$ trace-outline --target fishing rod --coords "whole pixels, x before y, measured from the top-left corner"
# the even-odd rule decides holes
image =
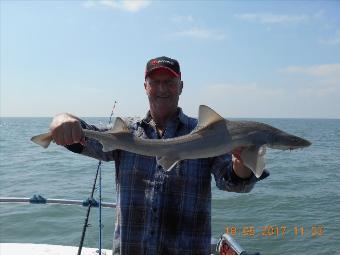
[[[89,225],[88,222],[90,212],[92,205],[92,203],[89,203],[87,210],[87,211],[84,224],[83,227],[80,243],[78,248],[78,252],[77,255],[81,255],[81,253],[85,236],[86,230]],[[95,190],[97,178],[100,167],[102,163],[100,160],[97,167],[97,169],[93,185],[92,184],[92,189],[91,193],[90,200],[93,199],[93,195]]]
[[[92,184],[92,189],[91,193],[90,200],[93,199],[93,195],[95,190],[98,174],[100,176],[99,181],[99,209],[99,252],[98,250],[99,255],[101,255],[102,237],[102,228],[103,226],[101,222],[101,209],[102,205],[101,198],[101,189],[102,191],[101,184],[101,169],[102,161],[100,160],[97,165],[97,169],[93,185]],[[83,227],[82,233],[77,255],[81,255],[81,253],[85,236],[86,231],[88,226],[89,226],[88,221],[92,205],[93,204],[89,203],[87,210],[85,221]],[[109,119],[109,124],[111,124],[112,119],[117,101],[114,101],[114,103]]]

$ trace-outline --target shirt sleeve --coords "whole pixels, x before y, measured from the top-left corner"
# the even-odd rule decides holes
[[[86,138],[86,145],[84,146],[79,143],[64,146],[68,149],[73,152],[77,153],[94,158],[99,160],[106,161],[113,161],[114,159],[114,151],[104,152],[102,150],[102,146],[97,140],[89,138]],[[85,129],[100,131],[104,132],[108,130],[110,128],[99,128],[93,125],[90,125],[85,122],[86,121],[80,120],[82,128]]]
[[[214,177],[217,187],[221,190],[229,191],[230,192],[247,193],[251,191],[257,181],[264,178],[256,178],[253,173],[249,178],[243,179],[236,175],[232,168],[232,159],[230,154],[226,154],[218,157],[211,158],[211,171]]]

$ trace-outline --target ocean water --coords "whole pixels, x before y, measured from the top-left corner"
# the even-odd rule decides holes
[[[252,192],[245,194],[224,192],[217,189],[212,180],[212,233],[216,239],[227,230],[247,250],[258,251],[262,254],[339,254],[340,238],[340,120],[312,119],[256,119],[308,139],[313,143],[311,147],[295,151],[285,151],[267,150],[267,168],[271,174],[267,179],[257,183]],[[30,137],[48,130],[51,118],[0,118],[0,197],[31,197],[36,193],[48,198],[59,198],[84,200],[90,196],[98,161],[72,153],[54,144],[45,150],[30,142]],[[78,246],[86,211],[86,207],[58,205],[37,205],[0,203],[0,242],[46,243]],[[103,201],[108,202],[115,202],[114,163],[103,163],[102,171],[103,179]],[[103,209],[103,244],[105,248],[111,248],[115,216],[115,209]],[[90,226],[87,231],[84,245],[90,247],[98,247],[98,208],[91,209]],[[90,118],[86,121],[94,124],[107,123],[107,118]]]

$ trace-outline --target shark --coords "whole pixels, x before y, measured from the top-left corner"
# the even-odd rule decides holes
[[[258,179],[262,174],[265,167],[265,160],[266,148],[282,150],[292,150],[310,146],[311,142],[303,138],[293,135],[267,124],[254,121],[234,121],[225,119],[212,109],[205,105],[199,105],[198,123],[194,130],[188,134],[174,138],[162,139],[148,139],[137,137],[130,132],[128,127],[122,118],[117,117],[113,126],[110,130],[104,132],[92,130],[83,129],[85,137],[97,140],[102,146],[104,152],[116,150],[123,150],[142,155],[156,157],[158,164],[162,166],[166,171],[170,171],[178,162],[182,160],[215,157],[241,149],[240,157],[244,165],[250,169]],[[31,140],[45,148],[47,148],[53,139],[51,133],[50,132],[31,137]]]

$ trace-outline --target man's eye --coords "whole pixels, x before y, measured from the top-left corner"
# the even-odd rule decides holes
[[[166,82],[167,85],[172,86],[176,84],[176,80],[170,80]]]
[[[151,86],[157,86],[161,84],[163,84],[167,86],[173,86],[177,84],[177,81],[176,80],[172,80],[158,81],[148,80],[150,81],[148,81]]]
[[[156,81],[149,81],[149,84],[153,86],[157,85],[159,83]]]

